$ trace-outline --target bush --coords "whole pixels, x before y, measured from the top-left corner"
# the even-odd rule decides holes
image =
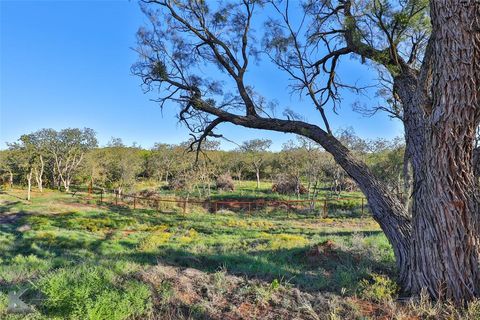
[[[286,174],[277,175],[272,187],[272,191],[282,194],[306,194],[308,191],[300,182],[298,178],[292,175]]]
[[[146,315],[151,307],[150,289],[146,285],[134,280],[119,281],[116,274],[110,270],[96,266],[81,265],[74,268],[64,268],[41,279],[38,286],[46,298],[43,306],[49,314],[60,315],[65,319],[104,319],[121,320]]]
[[[154,190],[145,189],[140,191],[137,194],[137,196],[144,198],[158,198],[159,194]]]
[[[399,290],[398,286],[396,283],[386,276],[373,273],[372,272],[370,281],[363,279],[360,284],[360,290],[363,297],[374,301],[379,302],[391,301],[396,295]]]
[[[187,189],[187,181],[185,177],[183,176],[177,176],[179,177],[175,177],[169,181],[168,188],[170,190],[177,191],[181,191]]]
[[[340,180],[336,185],[335,184],[334,191],[339,192],[352,192],[359,189],[356,183],[353,179],[346,177],[341,179]]]
[[[231,176],[227,173],[226,173],[217,177],[216,182],[216,187],[218,190],[229,191],[234,191],[235,189],[234,181],[233,180]]]

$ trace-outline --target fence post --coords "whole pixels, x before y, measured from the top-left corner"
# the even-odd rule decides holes
[[[136,208],[136,197],[137,196],[133,195],[133,205],[134,211]]]
[[[183,200],[183,213],[186,214],[186,210],[187,202],[186,200]]]
[[[218,205],[216,200],[214,203],[214,213],[217,213],[218,209]]]

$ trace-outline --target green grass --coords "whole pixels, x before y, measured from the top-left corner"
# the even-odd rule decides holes
[[[261,181],[258,189],[256,181],[240,181],[234,180],[235,190],[231,192],[227,191],[216,190],[215,186],[212,184],[210,189],[211,193],[210,198],[214,200],[229,199],[236,200],[255,199],[259,198],[273,200],[290,200],[297,199],[297,195],[284,195],[272,192],[272,182]],[[155,190],[161,194],[167,196],[175,195],[181,197],[188,195],[185,191],[172,191],[165,188],[166,186],[164,182],[158,183],[150,181],[138,182],[133,191],[138,191],[146,189]],[[364,197],[361,192],[340,192],[340,198],[355,198],[353,199],[357,204],[361,204],[361,200],[356,198]],[[318,191],[318,198],[334,198],[338,196],[326,188]],[[308,195],[299,195],[299,199],[308,199]],[[198,197],[197,192],[192,192],[189,197]]]
[[[16,218],[0,225],[0,246],[2,253],[0,263],[0,287],[4,302],[6,293],[13,289],[28,288],[26,301],[35,306],[35,316],[40,319],[106,319],[106,314],[113,315],[107,319],[125,319],[140,315],[146,317],[151,311],[152,294],[148,286],[137,278],[138,272],[161,262],[169,265],[194,268],[211,273],[224,269],[230,274],[270,282],[278,281],[308,292],[320,291],[347,294],[355,294],[372,272],[394,276],[393,252],[377,224],[368,218],[320,219],[314,216],[276,211],[252,215],[225,211],[215,214],[206,213],[200,208],[191,208],[188,214],[167,214],[148,209],[134,210],[124,207],[116,207],[105,204],[99,207],[67,194],[47,190],[44,194],[34,193],[31,204],[19,199],[24,193],[16,192],[0,195],[2,217],[13,214]],[[311,248],[328,241],[335,245],[333,250],[319,255]],[[4,307],[0,302],[0,317],[8,317]]]
[[[181,214],[169,207],[160,209],[169,213],[144,208],[135,210],[124,206],[113,206],[106,202],[100,205],[96,199],[86,199],[84,194],[73,195],[46,190],[43,194],[34,191],[31,203],[24,200],[25,191],[10,190],[0,195],[0,319],[167,319],[352,319],[480,319],[480,301],[473,301],[466,309],[456,308],[452,304],[430,301],[426,295],[410,301],[396,302],[400,290],[395,283],[395,270],[392,250],[377,224],[367,216],[363,219],[357,214],[338,214],[347,207],[336,208],[331,217],[323,219],[309,213],[261,210],[253,214],[223,210],[214,215],[199,207],[189,207],[189,214]],[[9,292],[27,290],[22,298],[34,311],[27,314],[14,314],[7,311]]]

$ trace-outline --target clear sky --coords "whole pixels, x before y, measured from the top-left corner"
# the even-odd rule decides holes
[[[130,66],[136,61],[137,55],[131,48],[135,46],[135,34],[138,27],[147,23],[136,1],[0,1],[0,149],[6,148],[6,142],[15,141],[22,134],[32,132],[42,128],[90,127],[97,132],[100,144],[106,144],[111,137],[121,137],[126,144],[136,142],[144,147],[150,147],[156,142],[177,143],[188,139],[188,131],[178,123],[176,116],[177,106],[171,105],[162,111],[151,99],[156,96],[143,94],[140,86],[140,79],[131,75]],[[391,138],[402,135],[401,125],[382,114],[368,118],[352,111],[351,105],[356,101],[368,104],[378,104],[373,92],[366,96],[358,97],[353,95],[345,96],[339,115],[328,112],[333,130],[352,126],[357,134],[365,138]],[[289,94],[287,77],[265,62],[261,62],[252,69],[247,78],[262,95],[279,102],[281,107],[289,106],[301,111],[309,121],[319,123],[319,116],[308,101]],[[226,124],[218,128],[226,137],[239,143],[248,139],[265,137],[274,140],[274,149],[278,149],[291,135],[246,129]],[[341,71],[344,79],[363,82],[376,77],[373,71],[353,60],[343,62]],[[224,148],[236,147],[228,143],[221,143]]]

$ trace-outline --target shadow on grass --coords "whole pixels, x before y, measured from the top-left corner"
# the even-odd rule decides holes
[[[134,261],[140,264],[149,265],[160,263],[178,267],[199,269],[205,272],[215,272],[221,270],[225,270],[230,274],[269,282],[278,279],[305,291],[314,292],[318,291],[331,292],[339,294],[344,290],[351,293],[355,292],[358,288],[360,281],[368,276],[371,271],[386,274],[395,278],[394,268],[388,264],[383,264],[370,258],[368,254],[355,254],[337,248],[323,256],[309,256],[309,247],[302,248],[271,250],[262,250],[245,253],[193,253],[187,250],[166,248],[157,253],[136,252],[116,257],[125,260]]]

